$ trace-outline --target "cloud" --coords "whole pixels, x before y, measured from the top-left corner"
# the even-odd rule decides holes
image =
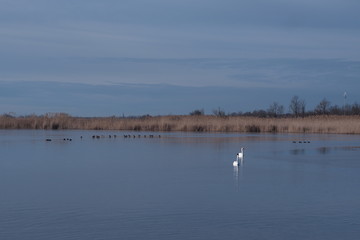
[[[15,81],[48,81],[59,82],[109,85],[126,84],[162,84],[197,87],[216,86],[240,87],[247,88],[258,87],[290,89],[301,88],[325,87],[334,89],[344,86],[355,88],[360,87],[358,81],[360,61],[347,61],[339,59],[304,59],[282,58],[266,59],[188,58],[181,59],[173,58],[160,59],[156,58],[101,58],[55,58],[31,59],[24,59],[12,61],[5,61],[0,64],[0,80]],[[19,64],[22,68],[15,68]]]
[[[40,114],[48,112],[65,112],[75,116],[85,116],[138,115],[149,114],[153,115],[164,114],[187,114],[195,109],[204,109],[207,114],[211,114],[213,109],[220,107],[228,113],[252,111],[256,109],[267,109],[270,104],[275,101],[283,105],[286,110],[292,96],[297,95],[306,101],[308,109],[311,109],[325,97],[333,104],[342,105],[342,99],[343,89],[323,88],[320,93],[315,86],[311,89],[295,89],[252,87],[229,87],[223,86],[207,87],[176,86],[164,84],[129,84],[107,85],[97,85],[73,83],[49,82],[15,82],[0,82],[0,111],[4,113],[9,112],[14,112],[19,115],[24,115],[33,113]],[[347,89],[349,103],[355,102],[357,97],[355,88]]]
[[[88,0],[70,1],[38,0],[30,1],[21,0],[17,1],[4,1],[0,10],[0,43],[2,47],[2,54],[0,58],[53,57],[98,57],[163,58],[331,58],[360,59],[357,53],[360,49],[357,44],[360,40],[360,19],[357,12],[360,6],[360,2],[354,1],[323,0],[319,1],[250,0],[240,1],[231,0],[221,1],[216,0],[176,1],[155,0],[151,1],[138,0],[134,1],[118,1],[112,0],[102,1]]]
[[[316,1],[304,0],[240,0],[189,0],[179,1],[157,0],[152,1],[138,0],[126,0],[122,1],[110,0],[101,1],[93,0],[63,1],[51,0],[17,1],[3,0],[0,12],[0,83],[6,81],[67,83],[79,84],[87,90],[89,86],[116,86],[125,84],[152,85],[156,88],[163,85],[170,86],[166,91],[177,91],[181,88],[220,88],[251,89],[272,89],[268,92],[263,91],[263,99],[269,99],[276,89],[280,91],[291,90],[312,91],[315,85],[321,94],[323,88],[330,92],[343,88],[360,89],[357,81],[360,57],[360,18],[358,12],[360,1],[320,0]],[[214,91],[215,96],[222,96],[230,102],[234,100]],[[208,92],[199,92],[209,101]],[[68,102],[58,102],[58,106],[66,105]],[[128,91],[135,91],[139,88],[129,88]]]
[[[56,23],[67,21],[74,22],[95,21],[107,23],[162,26],[169,25],[173,26],[196,25],[233,25],[237,26],[242,24],[254,26],[272,26],[297,28],[298,27],[323,28],[345,28],[358,29],[360,25],[358,15],[359,1],[353,0],[342,1],[338,0],[320,0],[316,1],[304,0],[244,0],[240,1],[234,0],[198,0],[192,1],[188,0],[178,1],[155,0],[151,1],[141,0],[125,0],[121,1],[113,0],[100,1],[94,0],[63,1],[49,0],[34,0],[30,2],[25,0],[11,1],[2,1],[2,7],[0,11],[0,19],[9,22],[32,22],[37,24]]]

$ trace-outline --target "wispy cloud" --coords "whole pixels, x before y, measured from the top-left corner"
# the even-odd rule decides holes
[[[319,92],[315,86],[311,89],[295,89],[252,87],[228,87],[224,86],[206,87],[177,86],[162,84],[133,84],[99,85],[72,83],[50,82],[0,82],[0,108],[2,112],[14,112],[20,115],[32,113],[42,114],[48,112],[64,112],[78,116],[138,115],[147,114],[155,115],[160,114],[186,114],[195,109],[204,109],[206,113],[211,114],[213,109],[220,107],[227,112],[251,111],[257,109],[267,109],[271,103],[275,101],[284,105],[286,110],[292,96],[297,95],[306,100],[308,110],[311,109],[325,97],[333,104],[342,104],[343,89],[323,88]],[[348,89],[348,102],[356,102],[356,90]]]
[[[51,57],[47,58],[39,58],[36,62],[29,58],[25,59],[4,61],[0,66],[0,79],[4,81],[41,81],[70,82],[108,85],[128,83],[149,84],[164,84],[182,86],[196,86],[200,87],[213,86],[286,88],[291,89],[300,88],[311,88],[315,85],[324,87],[337,88],[341,85],[353,88],[359,87],[358,77],[360,73],[360,61],[347,61],[339,59],[220,59],[207,58],[179,59],[168,58],[164,59],[154,58],[129,58],[99,57],[93,58],[89,57],[73,58]],[[16,65],[21,65],[20,69]]]
[[[122,1],[112,0],[100,1],[94,0],[62,1],[52,0],[16,1],[2,0],[0,11],[0,82],[17,81],[85,84],[81,86],[117,86],[125,84],[150,85],[160,89],[162,85],[171,86],[165,91],[177,91],[184,88],[205,88],[264,89],[273,89],[265,93],[260,97],[269,99],[276,89],[293,92],[298,89],[311,92],[316,87],[321,95],[324,88],[329,92],[341,89],[359,89],[358,79],[360,55],[360,18],[358,13],[360,2],[355,0],[321,0],[317,1],[303,0],[247,0],[241,1],[233,0],[217,1],[219,0],[173,1],[158,0],[150,1],[142,0]],[[199,93],[206,99],[208,91]],[[57,106],[66,105],[65,101]],[[227,98],[230,104],[233,99]],[[135,91],[134,87],[127,91]]]

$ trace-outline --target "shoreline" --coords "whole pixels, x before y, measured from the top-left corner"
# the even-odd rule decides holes
[[[61,113],[57,114],[45,115],[40,116],[34,115],[22,117],[16,117],[5,115],[0,115],[0,129],[31,129],[54,130],[116,130],[160,132],[229,132],[252,133],[318,133],[341,134],[360,134],[360,116],[348,116],[326,115],[311,116],[300,118],[284,117],[286,118],[268,118],[237,116],[229,116],[221,117],[210,115],[191,116],[187,115],[154,116],[132,117],[73,117],[66,114]]]

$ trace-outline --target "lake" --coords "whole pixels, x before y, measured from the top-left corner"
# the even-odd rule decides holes
[[[53,131],[31,130],[0,130],[0,239],[37,239],[182,239],[344,239],[360,239],[360,135],[305,135],[214,133],[164,133],[101,131]],[[241,147],[245,147],[244,158],[239,167],[231,166]]]

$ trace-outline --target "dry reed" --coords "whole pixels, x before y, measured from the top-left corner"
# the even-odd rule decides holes
[[[264,118],[237,116],[218,117],[205,115],[201,116],[181,116],[177,115],[173,116],[157,116],[153,117],[149,116],[143,117],[126,118],[114,117],[95,117],[91,118],[77,117],[73,117],[66,114],[51,114],[53,115],[17,117],[5,115],[0,116],[0,129],[72,129],[95,130],[123,130],[146,131],[175,131],[198,132],[237,132],[290,133],[327,133],[360,134],[360,116],[314,116],[302,118]]]

